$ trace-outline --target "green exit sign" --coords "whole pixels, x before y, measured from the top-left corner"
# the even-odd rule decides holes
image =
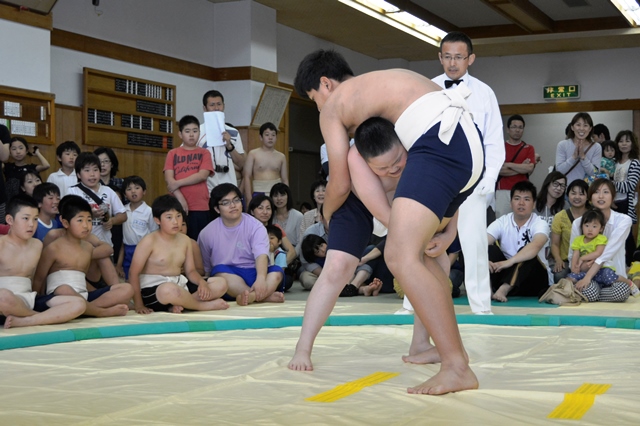
[[[580,85],[562,85],[560,86],[544,86],[543,91],[543,98],[546,100],[556,99],[575,98],[580,98]]]

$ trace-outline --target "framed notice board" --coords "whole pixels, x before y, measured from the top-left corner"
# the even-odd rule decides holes
[[[84,96],[83,117],[84,123],[83,132],[85,144],[97,146],[160,152],[165,152],[179,145],[177,135],[177,126],[175,122],[175,104],[176,90],[175,86],[91,69],[84,67]]]
[[[12,135],[24,137],[30,144],[41,145],[55,145],[55,128],[54,121],[55,107],[54,103],[55,95],[48,93],[34,91],[4,86],[0,86],[0,123],[8,127]]]
[[[292,93],[291,89],[265,84],[259,101],[256,108],[251,124],[253,126],[258,126],[258,127],[267,122],[272,122],[277,128],[279,126],[285,111],[288,105],[289,99]]]

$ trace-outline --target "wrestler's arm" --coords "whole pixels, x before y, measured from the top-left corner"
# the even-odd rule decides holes
[[[348,196],[351,189],[351,181],[349,173],[348,162],[347,158],[349,147],[349,139],[347,131],[340,119],[336,114],[331,112],[331,108],[326,105],[320,115],[320,125],[323,137],[326,143],[331,173],[329,181],[326,187],[326,192],[323,210],[324,217],[328,222],[332,214],[344,203]]]
[[[46,246],[43,251],[37,266],[32,284],[32,289],[39,294],[45,294],[46,290],[46,279],[49,272],[55,260],[55,256],[53,254],[50,246]]]
[[[143,270],[146,263],[151,254],[153,245],[155,239],[153,236],[147,235],[139,242],[135,249],[129,270],[129,278],[128,280],[134,291],[133,298],[135,311],[140,314],[148,314],[152,312],[152,310],[144,306],[141,294],[140,281],[140,274]]]
[[[113,254],[113,248],[107,243],[101,240],[96,236],[94,234],[90,234],[85,240],[90,243],[94,248],[92,255],[92,260],[96,260],[106,258]]]
[[[391,207],[381,180],[371,169],[359,153],[355,146],[351,146],[348,155],[348,167],[355,193],[372,215],[376,218],[386,227],[388,228],[391,211]]]

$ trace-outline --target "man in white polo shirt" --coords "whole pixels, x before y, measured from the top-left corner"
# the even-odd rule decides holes
[[[515,183],[511,190],[511,202],[512,212],[499,218],[488,226],[487,230],[489,247],[489,267],[493,299],[502,302],[507,302],[507,295],[532,296],[538,297],[544,293],[553,282],[551,273],[545,257],[544,249],[549,237],[549,226],[545,221],[533,212],[537,192],[535,187],[529,180]],[[493,244],[499,242],[499,247]]]

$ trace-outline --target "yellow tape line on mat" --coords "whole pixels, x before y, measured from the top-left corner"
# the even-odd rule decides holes
[[[354,381],[339,385],[331,390],[324,392],[308,398],[305,401],[322,402],[333,402],[358,392],[366,387],[374,385],[388,380],[401,374],[397,372],[377,372],[370,375]]]
[[[573,393],[566,393],[565,396],[564,401],[555,408],[548,416],[548,418],[579,420],[591,407],[594,404],[596,395],[604,394],[611,386],[611,384],[595,384],[585,383]]]

